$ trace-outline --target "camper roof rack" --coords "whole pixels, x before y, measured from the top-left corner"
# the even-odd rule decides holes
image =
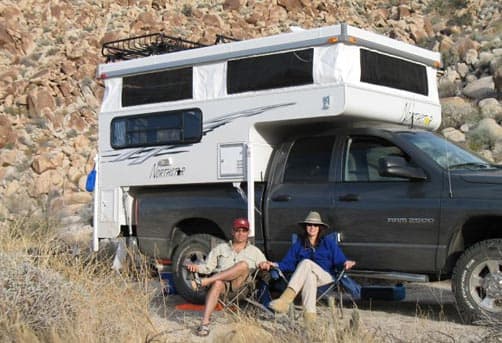
[[[111,62],[119,60],[127,60],[136,58],[169,53],[184,50],[198,48],[208,46],[203,44],[176,37],[169,36],[162,33],[156,33],[105,42],[102,47],[102,55],[106,58],[106,62]],[[218,35],[214,44],[226,43],[232,41],[238,41],[237,39],[222,35]]]

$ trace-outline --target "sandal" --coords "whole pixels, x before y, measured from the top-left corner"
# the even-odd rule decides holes
[[[208,336],[210,332],[209,327],[208,325],[201,325],[196,329],[195,334],[198,336],[203,337]]]
[[[198,273],[192,273],[191,287],[193,291],[200,291],[202,287],[202,281]]]

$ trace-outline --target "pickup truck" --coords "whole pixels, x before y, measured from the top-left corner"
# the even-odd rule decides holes
[[[452,279],[452,287],[459,309],[467,321],[502,317],[502,169],[431,132],[400,126],[343,127],[307,132],[303,136],[291,137],[276,145],[263,182],[255,183],[255,209],[256,217],[255,242],[271,261],[282,259],[290,244],[292,233],[299,230],[297,223],[311,210],[319,211],[332,230],[339,233],[339,243],[347,257],[358,262],[355,273],[374,276],[385,275],[404,280]],[[131,187],[135,211],[133,220],[138,247],[146,255],[165,260],[175,269],[175,284],[179,293],[188,300],[202,302],[204,295],[192,291],[184,264],[201,262],[216,242],[229,239],[232,219],[247,215],[246,183],[215,183],[210,184],[174,185],[159,188]]]

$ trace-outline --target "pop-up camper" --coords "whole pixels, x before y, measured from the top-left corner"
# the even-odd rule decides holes
[[[440,63],[440,54],[343,24],[333,26],[207,46],[159,35],[151,35],[110,42],[103,46],[103,52],[110,61],[98,67],[98,77],[103,79],[106,88],[99,116],[99,147],[97,163],[97,186],[95,192],[95,250],[100,238],[115,238],[123,231],[131,230],[132,202],[129,189],[133,188],[196,184],[246,182],[248,197],[253,198],[254,181],[263,181],[273,146],[288,134],[312,123],[331,123],[364,120],[403,124],[435,130],[440,124],[440,108],[436,83],[436,69]],[[254,225],[254,207],[249,203],[248,217]]]

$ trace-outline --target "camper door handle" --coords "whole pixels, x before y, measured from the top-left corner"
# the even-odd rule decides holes
[[[339,199],[341,201],[348,201],[346,202],[355,201],[359,201],[359,195],[357,194],[350,193],[340,196]]]
[[[283,202],[291,200],[292,197],[290,195],[284,194],[280,194],[282,195],[277,195],[272,197],[272,200],[275,201],[281,201]]]

